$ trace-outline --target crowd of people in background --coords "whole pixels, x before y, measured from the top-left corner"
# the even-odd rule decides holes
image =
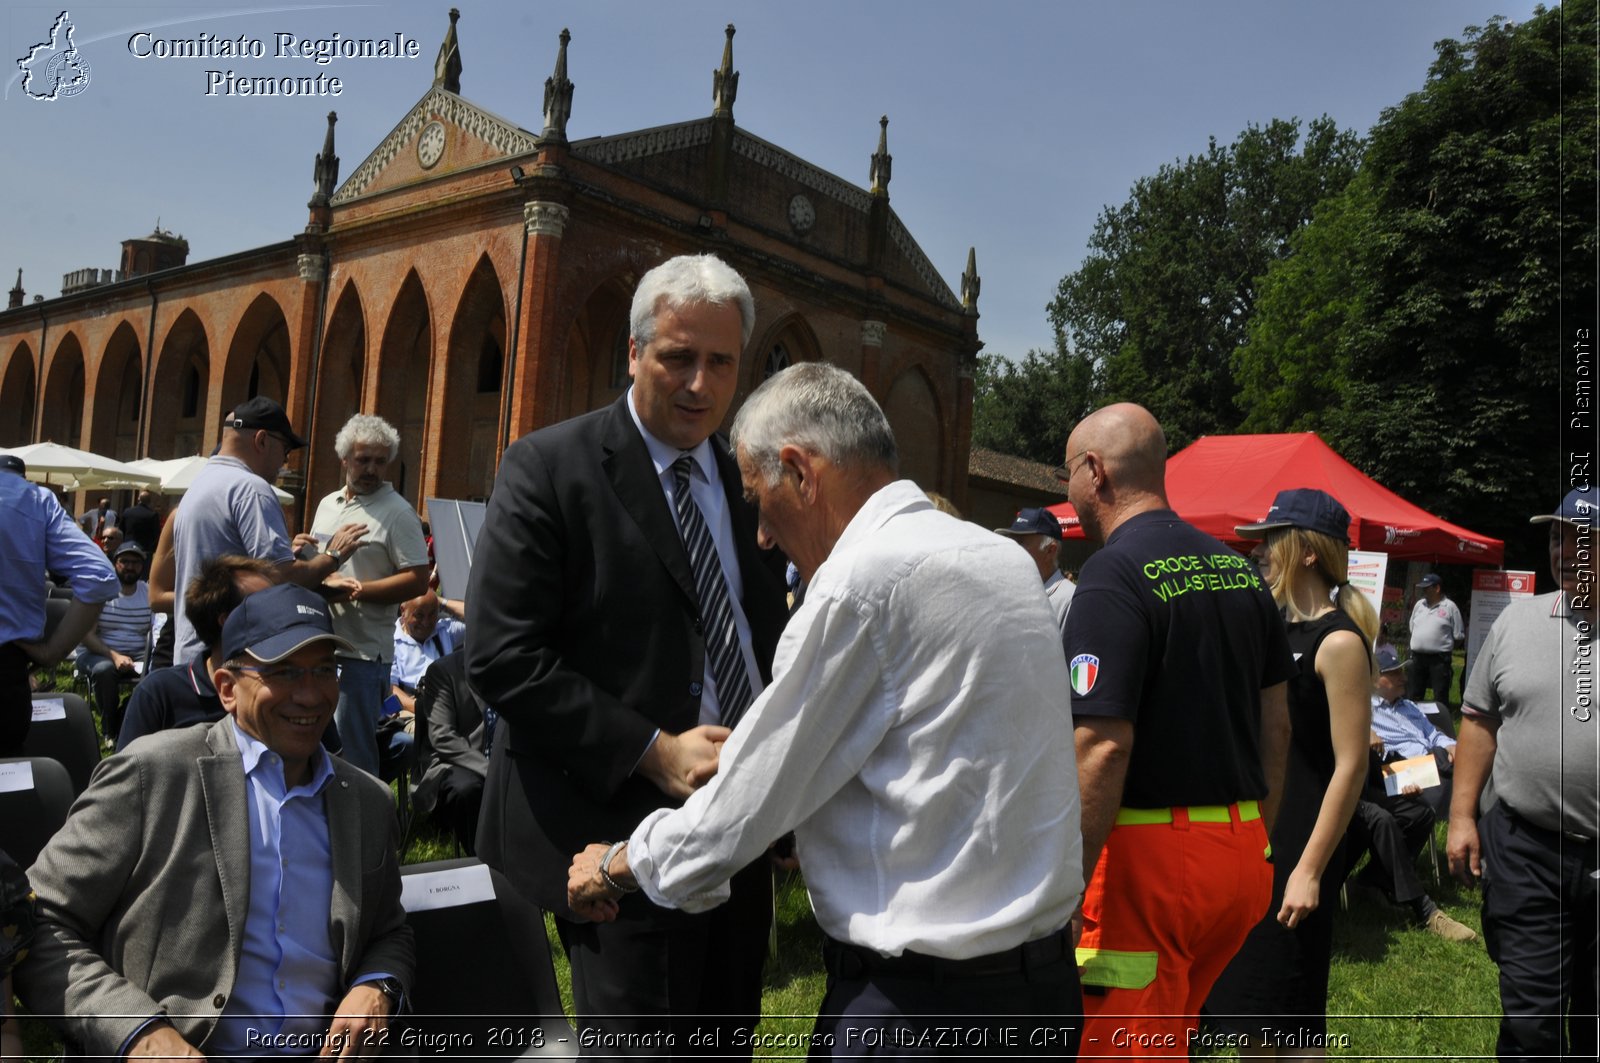
[[[1483,892],[1483,938],[1501,973],[1500,1059],[1596,1053],[1596,724],[1565,701],[1564,675],[1589,667],[1596,490],[1580,486],[1548,516],[1550,570],[1560,589],[1507,608],[1454,696],[1464,617],[1433,572],[1420,579],[1403,662],[1348,574],[1350,514],[1323,490],[1287,489],[1239,537],[1260,542],[1248,557],[1188,524],[1167,505],[1162,425],[1142,406],[1108,405],[1072,427],[1057,474],[1097,550],[1072,581],[1061,572],[1062,527],[1047,509],[1025,509],[992,535],[901,478],[889,420],[859,380],[823,362],[791,366],[747,395],[724,440],[756,311],[745,280],[713,255],[672,258],[641,278],[630,310],[629,391],[610,407],[531,433],[504,453],[468,586],[441,593],[424,522],[385,476],[401,445],[388,421],[356,412],[335,437],[342,481],[295,534],[270,484],[303,440],[280,403],[258,395],[226,414],[216,455],[171,506],[147,490],[119,512],[107,494],[74,521],[13,457],[0,459],[0,757],[26,751],[31,685],[71,653],[113,750],[28,875],[0,855],[0,900],[32,948],[17,970],[20,997],[87,1054],[257,1056],[264,1042],[347,1048],[384,1030],[414,978],[386,781],[409,787],[416,809],[551,914],[569,960],[579,1032],[615,1055],[729,1053],[759,1022],[775,866],[802,868],[823,940],[827,984],[809,1046],[815,1056],[853,1056],[867,1044],[913,1049],[949,1026],[965,1031],[950,1053],[1184,1058],[1207,1036],[1257,1056],[1322,1056],[1337,892],[1350,881],[1409,911],[1417,927],[1465,947],[1477,937],[1427,895],[1415,862],[1443,821],[1449,870]],[[1437,785],[1386,786],[1395,762],[1433,758]],[[0,969],[20,957],[10,935]]]

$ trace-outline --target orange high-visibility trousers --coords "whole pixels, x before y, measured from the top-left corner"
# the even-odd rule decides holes
[[[1241,821],[1237,806],[1228,806],[1227,822],[1194,822],[1183,807],[1170,810],[1172,822],[1115,825],[1100,856],[1084,900],[1084,930],[1078,949],[1086,1019],[1079,1058],[1188,1058],[1197,1026],[1196,1017],[1214,982],[1271,903],[1272,869],[1265,857],[1269,840],[1259,817]],[[1152,813],[1125,809],[1123,818],[1150,818]]]

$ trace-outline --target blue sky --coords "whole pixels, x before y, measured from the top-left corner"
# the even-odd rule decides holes
[[[1330,116],[1364,134],[1386,108],[1422,86],[1435,42],[1498,14],[1520,21],[1534,9],[1529,0],[1346,0],[1336,3],[1271,0],[993,0],[986,4],[933,0],[775,2],[592,0],[576,3],[459,1],[464,97],[535,132],[561,28],[572,30],[569,73],[577,88],[568,135],[577,140],[709,115],[726,22],[736,23],[737,124],[863,187],[882,114],[890,116],[891,204],[953,289],[974,245],[983,282],[979,330],[988,350],[1018,356],[1051,340],[1044,308],[1060,279],[1079,264],[1096,218],[1106,205],[1122,203],[1137,178],[1273,118]],[[6,72],[0,118],[9,155],[0,183],[0,278],[9,289],[20,266],[29,295],[57,296],[63,272],[117,265],[121,240],[148,233],[156,223],[189,239],[191,263],[287,239],[303,228],[327,111],[335,109],[343,180],[429,88],[449,2],[342,5],[202,5],[77,4],[68,8],[91,80],[78,96],[42,103],[24,95],[14,61],[47,36],[62,7],[13,4],[4,13]],[[417,59],[336,59],[326,65],[271,55],[279,31],[302,37],[414,37],[421,46]],[[344,82],[340,97],[248,98],[205,94],[209,69],[259,76],[328,74]],[[266,45],[266,59],[136,58],[128,39],[143,30],[157,38],[250,37]]]

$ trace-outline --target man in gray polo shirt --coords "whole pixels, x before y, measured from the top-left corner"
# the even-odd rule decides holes
[[[1596,837],[1600,830],[1600,790],[1597,786],[1600,716],[1595,683],[1595,538],[1600,491],[1591,486],[1570,492],[1553,515],[1532,517],[1534,523],[1549,522],[1549,566],[1561,590],[1513,603],[1499,616],[1473,665],[1464,697],[1448,842],[1450,871],[1467,884],[1481,884],[1483,928],[1489,953],[1499,966],[1503,1016],[1496,1050],[1500,1059],[1596,1057],[1595,1006],[1600,984],[1600,940],[1597,936]]]
[[[175,592],[173,661],[189,661],[208,649],[186,617],[183,591],[205,563],[226,553],[265,559],[281,567],[287,580],[315,590],[339,565],[325,554],[296,560],[281,505],[271,487],[289,452],[305,444],[294,432],[281,404],[261,395],[241,404],[225,418],[218,451],[195,478],[173,518],[172,545],[175,571],[172,586],[164,586],[161,566],[152,566],[151,598]],[[360,524],[341,528],[330,544],[337,552],[348,553],[362,540],[365,530]]]
[[[1414,605],[1409,623],[1411,658],[1406,696],[1415,703],[1421,701],[1431,685],[1435,702],[1448,704],[1453,677],[1453,650],[1465,637],[1462,615],[1457,605],[1443,594],[1440,575],[1431,573],[1424,576],[1416,587],[1423,592]]]

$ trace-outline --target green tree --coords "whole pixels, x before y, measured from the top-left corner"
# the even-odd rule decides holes
[[[1234,353],[1244,342],[1257,297],[1256,284],[1272,262],[1288,254],[1291,236],[1308,222],[1315,204],[1345,187],[1356,171],[1360,140],[1324,115],[1302,129],[1299,120],[1274,120],[1264,127],[1250,126],[1228,147],[1211,141],[1205,154],[1162,167],[1156,175],[1137,181],[1126,204],[1103,211],[1090,238],[1090,250],[1079,269],[1062,280],[1048,313],[1062,341],[1091,364],[1096,403],[1125,400],[1142,402],[1160,418],[1173,447],[1185,445],[1199,435],[1236,430],[1242,417],[1235,404]]]
[[[1072,426],[1093,409],[1090,385],[1090,368],[1086,360],[1074,356],[1060,344],[1052,351],[1031,350],[1019,364],[997,354],[981,354],[975,376],[972,445],[1052,465],[1060,463],[1066,438]]]
[[[1517,25],[1498,19],[1440,44],[1423,88],[1383,114],[1372,134],[1364,165],[1374,193],[1367,287],[1350,322],[1339,331],[1350,378],[1338,416],[1327,419],[1326,439],[1365,471],[1408,498],[1453,520],[1508,540],[1514,561],[1542,570],[1545,563],[1529,550],[1525,518],[1548,507],[1566,488],[1560,456],[1562,359],[1573,326],[1594,323],[1596,243],[1596,0],[1571,0]],[[1261,322],[1258,335],[1279,326]]]

